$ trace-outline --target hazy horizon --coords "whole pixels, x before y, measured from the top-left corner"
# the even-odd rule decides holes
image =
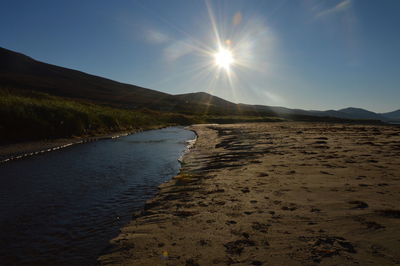
[[[4,1],[1,19],[0,46],[29,56],[40,61],[82,71],[91,74],[172,94],[179,94],[203,91],[236,103],[257,104],[309,110],[325,110],[357,107],[380,113],[389,112],[399,109],[400,57],[398,50],[400,38],[396,30],[400,24],[396,11],[400,6],[400,2],[389,0],[379,2],[355,0],[331,1],[206,1],[124,1],[117,4],[105,1],[85,2],[72,1],[61,3],[43,1],[41,5],[19,1]],[[221,48],[231,52],[228,58],[221,58]]]

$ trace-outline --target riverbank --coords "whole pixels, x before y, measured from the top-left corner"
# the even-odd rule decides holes
[[[117,236],[121,227],[130,222],[133,211],[140,210],[147,200],[151,199],[158,191],[158,186],[178,174],[181,166],[177,160],[186,149],[187,143],[196,137],[194,133],[181,127],[168,127],[163,129],[146,131],[114,139],[104,139],[29,158],[6,163],[0,165],[0,176],[2,180],[0,191],[1,198],[0,221],[2,231],[0,235],[0,257],[1,265],[95,265],[97,258],[109,244],[109,240]]]
[[[389,126],[330,124],[323,123],[263,123],[224,125],[198,125],[191,127],[199,135],[193,150],[185,156],[181,173],[170,181],[162,185],[156,197],[147,203],[143,211],[134,215],[134,220],[122,229],[120,235],[111,241],[113,249],[98,259],[101,265],[324,265],[392,265],[400,263],[399,249],[400,215],[400,128]]]
[[[153,127],[144,129],[139,129],[127,131],[123,131],[112,133],[104,134],[100,134],[92,136],[86,136],[66,138],[51,139],[45,140],[31,141],[19,142],[8,144],[0,145],[0,164],[3,163],[24,158],[57,150],[68,147],[73,145],[86,143],[105,139],[109,139],[116,138],[133,134],[147,130],[160,129],[166,126],[161,126],[157,127]]]

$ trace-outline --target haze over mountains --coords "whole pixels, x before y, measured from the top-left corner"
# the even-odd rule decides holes
[[[177,112],[187,114],[245,115],[302,116],[334,117],[348,119],[367,119],[400,122],[400,110],[386,113],[376,113],[366,110],[352,107],[339,110],[317,111],[311,111],[259,105],[236,104],[204,92],[173,95],[133,85],[123,83],[73,70],[37,61],[25,55],[2,48],[0,48],[0,88],[30,90],[39,91],[54,95],[80,100],[85,100],[100,104],[129,109],[150,109],[160,111]]]

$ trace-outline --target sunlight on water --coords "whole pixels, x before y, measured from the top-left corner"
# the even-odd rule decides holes
[[[97,257],[108,245],[108,241],[118,233],[120,227],[129,221],[133,212],[143,206],[145,200],[151,198],[157,191],[157,186],[178,173],[180,166],[178,159],[186,149],[187,141],[195,138],[194,133],[180,128],[166,128],[166,129],[144,132],[116,139],[106,140],[75,146],[22,160],[0,165],[0,174],[1,178],[0,195],[0,255],[3,263],[7,262],[21,264],[74,264],[87,265],[94,264]]]

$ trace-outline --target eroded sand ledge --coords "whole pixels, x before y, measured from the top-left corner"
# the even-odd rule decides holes
[[[184,165],[181,174],[160,187],[158,195],[146,205],[145,210],[134,218],[112,242],[114,249],[99,258],[100,264],[107,265],[333,265],[392,265],[400,263],[400,139],[400,127],[309,123],[258,123],[252,124],[218,125],[201,125],[193,127],[199,137],[193,150],[185,156]]]
[[[41,154],[65,148],[74,145],[87,143],[101,140],[117,138],[144,131],[141,129],[137,129],[132,131],[123,131],[106,134],[101,134],[93,136],[80,136],[68,138],[64,138],[43,140],[30,141],[7,144],[0,145],[0,164]]]

